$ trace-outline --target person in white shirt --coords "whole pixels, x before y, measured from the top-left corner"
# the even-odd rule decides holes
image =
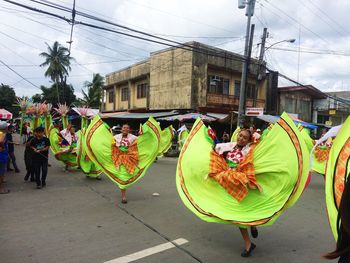
[[[130,127],[127,123],[122,126],[121,133],[114,136],[114,137],[116,144],[117,147],[129,147],[137,138],[138,137],[130,133]],[[127,203],[126,194],[126,189],[120,189],[121,191],[122,199],[122,203]]]
[[[71,144],[77,141],[77,137],[75,133],[75,129],[73,128],[72,124],[69,123],[66,129],[63,129],[60,133],[62,137],[66,140],[69,145],[73,145]]]

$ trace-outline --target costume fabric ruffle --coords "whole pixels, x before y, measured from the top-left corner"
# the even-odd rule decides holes
[[[326,180],[325,187],[326,202],[329,221],[331,229],[336,241],[338,239],[337,228],[337,222],[338,210],[343,191],[345,186],[345,182],[349,175],[350,167],[350,117],[348,117],[333,142],[333,144],[330,150],[328,159],[327,163],[327,167],[325,176]]]
[[[179,195],[187,208],[204,221],[220,223],[229,223],[239,225],[240,227],[270,225],[282,214],[285,209],[291,207],[299,198],[307,181],[309,168],[309,157],[307,148],[296,126],[287,114],[283,114],[264,139],[255,146],[247,160],[238,165],[235,176],[225,165],[223,157],[218,158],[213,149],[214,145],[213,140],[208,134],[208,129],[200,119],[196,121],[180,153],[177,167],[176,182]],[[215,172],[225,173],[233,177],[229,185],[234,192],[235,197],[226,189],[215,178]],[[215,165],[216,160],[221,166]],[[215,155],[217,160],[212,159]]]

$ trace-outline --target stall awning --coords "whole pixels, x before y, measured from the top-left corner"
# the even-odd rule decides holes
[[[177,112],[171,111],[169,112],[152,112],[140,113],[124,112],[108,113],[104,113],[100,114],[103,119],[107,118],[120,119],[147,119],[152,116],[154,118],[166,117],[171,116],[178,114]]]
[[[276,123],[278,121],[279,117],[280,116],[266,115],[260,115],[262,116],[257,116],[257,118],[262,120],[266,122],[272,123]],[[318,127],[318,126],[315,125],[301,120],[294,117],[290,115],[289,115],[293,120],[295,124],[300,124],[305,127],[310,129],[314,129]]]
[[[12,113],[4,109],[0,109],[0,119],[4,119],[8,120],[12,119],[12,115],[13,117]]]
[[[186,114],[178,114],[173,116],[161,118],[158,118],[158,120],[170,121],[174,121],[177,120],[183,122],[181,121],[192,120],[197,120],[195,119],[200,118],[204,121],[212,122],[217,120],[217,118],[202,114],[198,113],[188,113]]]
[[[99,109],[93,109],[89,108],[88,110],[87,108],[87,116],[89,117],[93,117],[99,114]],[[79,108],[74,107],[72,108],[79,116],[80,114],[80,113],[78,109]]]

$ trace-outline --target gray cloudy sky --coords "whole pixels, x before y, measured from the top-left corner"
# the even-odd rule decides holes
[[[323,0],[259,0],[256,4],[254,16],[252,22],[256,24],[253,56],[258,56],[256,44],[260,42],[263,28],[267,26],[269,33],[268,46],[279,41],[294,38],[298,40],[294,43],[282,43],[268,50],[265,57],[269,67],[305,84],[311,84],[324,91],[350,90],[350,26],[350,1],[342,0],[327,1]],[[190,0],[105,0],[101,1],[85,0],[76,0],[77,10],[113,21],[120,24],[182,42],[194,40],[243,54],[246,19],[243,10],[237,9],[237,0],[220,0],[212,1]],[[38,14],[10,4],[0,0],[0,59],[37,86],[51,84],[44,76],[45,69],[38,66],[44,61],[38,54],[46,49],[45,41],[51,45],[56,40],[66,46],[69,39],[70,25],[66,22],[42,14]],[[72,55],[77,60],[73,63],[68,82],[73,84],[77,94],[80,96],[84,81],[92,79],[92,73],[106,74],[148,57],[150,52],[164,48],[164,46],[90,28],[77,24],[74,29]],[[17,94],[30,96],[41,91],[0,64],[0,82],[13,86]],[[50,8],[28,0],[19,0],[18,2],[68,17],[68,13]],[[73,0],[51,0],[57,4],[72,7]],[[102,24],[77,15],[76,20],[102,25]],[[280,79],[280,85],[292,85],[286,81]]]

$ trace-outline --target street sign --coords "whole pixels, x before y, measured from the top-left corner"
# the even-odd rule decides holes
[[[330,109],[329,111],[329,115],[336,115],[336,110],[334,109]]]
[[[248,116],[262,116],[264,112],[264,108],[246,108],[246,110],[245,115]]]

